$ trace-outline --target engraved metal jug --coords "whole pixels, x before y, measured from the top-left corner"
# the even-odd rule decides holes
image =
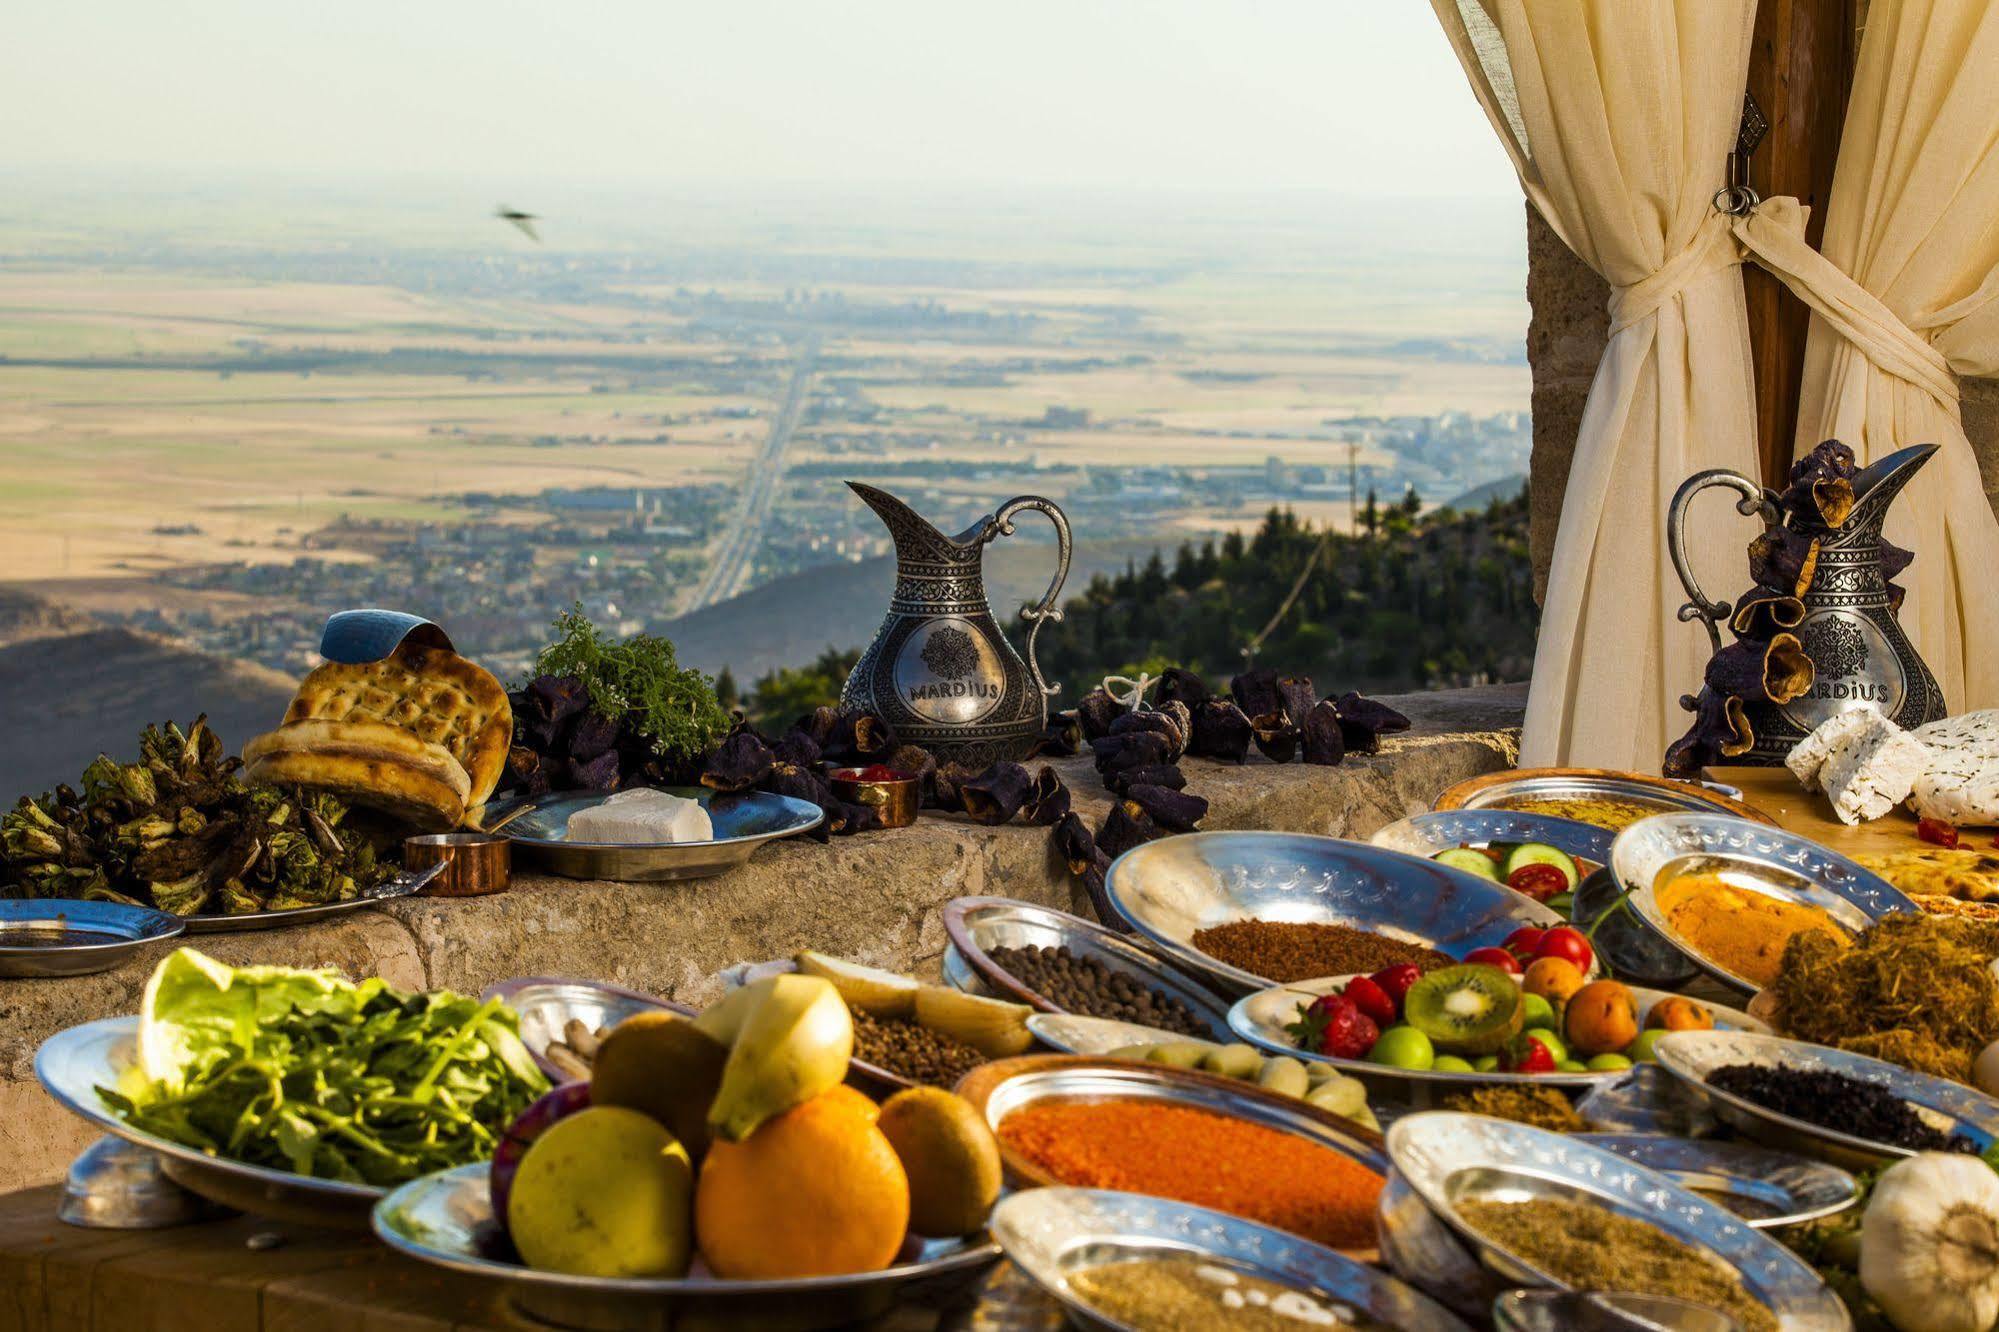
[[[1815,668],[1814,683],[1805,694],[1783,705],[1745,700],[1746,716],[1755,737],[1752,751],[1732,761],[1745,765],[1781,765],[1791,748],[1824,721],[1842,711],[1872,706],[1906,730],[1946,716],[1942,690],[1898,622],[1895,598],[1882,568],[1882,529],[1890,505],[1938,446],[1905,447],[1853,475],[1854,506],[1842,522],[1832,527],[1802,505],[1787,522],[1795,533],[1820,540],[1816,566],[1803,596],[1804,618],[1795,630]],[[1690,476],[1673,497],[1668,516],[1668,550],[1690,600],[1679,611],[1681,621],[1702,620],[1717,651],[1722,644],[1718,626],[1732,615],[1730,603],[1709,601],[1699,588],[1686,556],[1686,519],[1689,502],[1703,489],[1718,486],[1738,491],[1737,512],[1761,518],[1767,530],[1780,524],[1779,495],[1728,469],[1713,469]]]
[[[1048,698],[1060,688],[1043,680],[1033,651],[1042,624],[1062,617],[1055,604],[1068,574],[1073,544],[1065,515],[1052,501],[1032,495],[1013,498],[957,536],[947,536],[893,495],[864,483],[847,484],[882,519],[894,540],[898,575],[887,616],[842,688],[841,707],[869,711],[889,722],[899,738],[931,750],[940,761],[954,760],[975,768],[1024,757],[1047,723]],[[1014,533],[1013,516],[1029,509],[1049,516],[1059,543],[1055,575],[1044,597],[1019,612],[1028,625],[1025,661],[1005,638],[988,600],[983,577],[983,548],[994,539]]]

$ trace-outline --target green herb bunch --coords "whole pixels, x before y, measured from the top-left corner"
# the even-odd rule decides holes
[[[732,720],[719,702],[710,676],[679,664],[671,640],[646,633],[621,641],[611,639],[583,614],[580,605],[557,616],[553,626],[556,637],[537,655],[533,675],[575,677],[588,693],[591,711],[636,733],[663,759],[692,759],[708,753],[728,730]]]

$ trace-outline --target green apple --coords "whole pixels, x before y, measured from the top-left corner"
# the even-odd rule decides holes
[[[1625,1053],[1634,1062],[1655,1062],[1657,1057],[1655,1047],[1658,1041],[1668,1034],[1664,1029],[1656,1028],[1642,1031]]]
[[[1559,1060],[1556,1066],[1558,1072],[1567,1073],[1585,1073],[1589,1071],[1587,1065],[1572,1059]]]
[[[1522,996],[1523,1027],[1530,1030],[1539,1029],[1553,1029],[1556,1024],[1556,1015],[1553,1007],[1547,999],[1541,995],[1529,993]]]
[[[1497,1070],[1499,1065],[1499,1056],[1495,1053],[1480,1056],[1473,1061],[1473,1070],[1479,1072],[1489,1072]]]
[[[1431,1066],[1431,1070],[1436,1072],[1469,1073],[1476,1071],[1473,1064],[1459,1056],[1446,1054],[1436,1056]]]
[[[1588,1061],[1587,1068],[1592,1071],[1618,1071],[1632,1067],[1632,1060],[1624,1054],[1608,1052],[1592,1056]]]
[[[1426,1070],[1433,1067],[1435,1056],[1434,1047],[1426,1035],[1412,1026],[1395,1025],[1382,1032],[1367,1056],[1369,1062],[1410,1070]]]

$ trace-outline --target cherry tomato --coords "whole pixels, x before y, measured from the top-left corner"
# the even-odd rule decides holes
[[[1518,958],[1530,958],[1534,956],[1547,932],[1545,928],[1528,926],[1517,929],[1504,940],[1502,946]]]
[[[1503,948],[1495,947],[1484,947],[1468,952],[1462,960],[1468,964],[1480,964],[1495,967],[1517,977],[1523,974],[1523,969],[1519,960]]]
[[[1544,864],[1527,864],[1516,869],[1506,880],[1508,887],[1541,902],[1569,889],[1568,877],[1556,866]]]
[[[1580,971],[1587,975],[1594,960],[1593,948],[1583,934],[1572,927],[1562,926],[1548,931],[1535,952],[1535,958],[1558,957],[1570,962]]]
[[[1543,1042],[1524,1037],[1502,1057],[1502,1068],[1509,1072],[1532,1074],[1551,1073],[1556,1071],[1556,1061],[1551,1050]]]

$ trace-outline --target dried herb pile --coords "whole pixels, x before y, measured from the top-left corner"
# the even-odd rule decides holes
[[[243,782],[236,776],[241,760],[224,756],[224,745],[203,716],[184,732],[172,722],[148,727],[139,741],[140,759],[123,765],[102,754],[82,773],[80,791],[66,784],[36,799],[24,798],[0,820],[0,894],[13,897],[112,900],[156,907],[174,914],[243,914],[349,900],[393,875],[396,866],[380,854],[393,839],[327,793]]]

